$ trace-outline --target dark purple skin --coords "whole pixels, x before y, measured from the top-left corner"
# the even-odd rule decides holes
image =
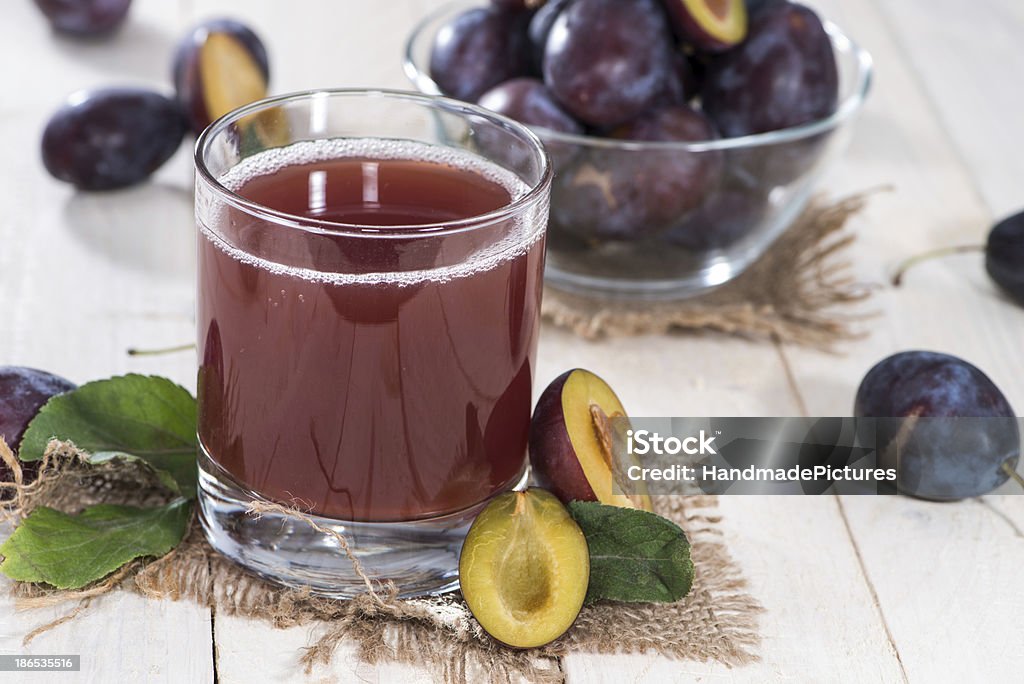
[[[664,105],[686,105],[699,91],[698,78],[690,59],[682,51],[676,51],[672,58],[672,68],[659,104]]]
[[[656,153],[634,156],[637,163],[654,166],[656,175],[649,187],[653,202],[663,207],[668,217],[673,218],[698,206],[718,182],[721,170],[721,154],[712,151],[693,153],[683,151],[670,154]],[[625,140],[698,142],[715,140],[718,136],[713,124],[699,111],[687,105],[658,108],[612,131],[612,137]],[[653,163],[654,156],[662,156],[661,162]],[[644,162],[643,156],[651,157],[651,162]]]
[[[204,85],[199,66],[199,53],[211,33],[222,33],[232,36],[244,46],[258,66],[265,82],[269,83],[270,74],[268,53],[264,44],[257,34],[247,26],[236,20],[225,18],[220,18],[201,23],[188,32],[179,42],[173,59],[172,78],[177,98],[188,119],[189,126],[194,135],[198,135],[212,122],[206,107],[203,89]]]
[[[585,132],[583,126],[569,115],[554,98],[542,81],[530,78],[516,78],[499,85],[486,92],[478,102],[481,106],[509,117],[527,125],[561,133],[581,135]],[[577,146],[550,140],[548,135],[540,131],[548,152],[556,169],[563,169],[574,159],[578,152]],[[524,159],[517,164],[513,163],[513,168],[519,168],[528,161]]]
[[[683,0],[661,0],[664,6],[674,33],[680,41],[702,52],[716,53],[731,49],[736,44],[724,42],[707,31],[693,15]],[[730,4],[736,0],[725,0]]]
[[[437,32],[430,59],[430,75],[444,94],[468,102],[476,102],[485,91],[509,79],[527,75],[530,69],[530,57],[526,31],[529,17],[527,13],[503,10],[495,7],[471,9],[457,16]]]
[[[876,434],[881,467],[897,467],[899,491],[920,498],[944,501],[982,495],[1002,485],[1009,477],[1002,469],[1005,462],[1016,468],[1020,452],[1020,434],[1015,420],[995,421],[985,425],[959,423],[955,421],[923,420],[905,425],[903,420],[879,421]],[[968,417],[1013,419],[1015,414],[1006,398],[987,375],[967,361],[950,355],[924,351],[909,351],[887,357],[868,372],[858,389],[854,410],[857,417],[888,418],[961,418]],[[901,426],[905,428],[897,462],[894,449],[884,448],[896,438]]]
[[[578,119],[594,127],[606,128],[622,124],[651,108],[664,91],[671,70],[673,45],[662,7],[654,0],[576,0],[555,19],[548,36],[543,65],[544,81],[564,107]]]
[[[143,181],[168,160],[178,148],[186,132],[186,123],[177,102],[158,93],[138,89],[115,88],[94,91],[74,96],[52,116],[44,131],[42,142],[42,157],[46,168],[53,177],[72,184],[81,190],[98,191],[127,187]]]
[[[702,251],[724,248],[736,243],[754,230],[762,219],[766,209],[766,201],[763,197],[741,190],[721,188],[709,196],[702,204],[687,215],[683,221],[666,232],[665,237],[666,241],[674,245],[695,251]]]
[[[111,33],[121,26],[131,6],[131,0],[33,0],[37,6],[47,18],[53,28],[59,32],[78,37],[94,37],[103,36]]]
[[[721,156],[715,152],[692,152],[674,149],[638,151],[598,149],[578,165],[557,177],[553,188],[552,211],[553,225],[564,228],[585,239],[635,241],[663,232],[700,203],[717,184],[721,169]],[[716,139],[713,125],[699,112],[684,105],[661,108],[614,130],[611,136],[625,140],[697,142]]]
[[[831,43],[817,15],[803,5],[779,1],[757,11],[751,21],[747,39],[739,46],[710,60],[706,79],[702,89],[702,106],[724,137],[736,137],[787,128],[826,118],[836,111],[838,96],[838,73]]]
[[[534,67],[538,73],[542,73],[545,49],[549,33],[555,21],[559,15],[573,0],[547,0],[536,12],[530,21],[528,28],[528,39]]]
[[[550,491],[565,504],[574,500],[596,501],[597,497],[587,479],[574,449],[565,424],[562,402],[562,389],[573,371],[569,370],[553,380],[542,393],[534,410],[529,432],[529,455],[532,468],[532,474],[538,485]]]
[[[784,0],[745,0],[746,9],[748,13],[748,17],[752,17],[754,13],[761,11],[764,8],[774,4],[779,4],[786,1]]]
[[[42,407],[51,397],[75,389],[76,385],[62,377],[43,371],[31,368],[12,366],[2,366],[0,370],[0,436],[13,451],[17,452],[26,428]],[[34,480],[38,464],[26,461],[22,466],[23,482]],[[10,482],[14,481],[13,474],[4,462],[0,459],[0,482]],[[9,498],[0,493],[0,499]]]
[[[986,247],[986,270],[994,282],[998,285],[1017,303],[1024,306],[1024,211],[998,222],[990,232]]]
[[[540,127],[559,132],[574,134],[583,134],[584,130],[581,124],[562,108],[541,80],[523,77],[507,81],[487,91],[477,103],[484,107],[528,125]]]
[[[12,450],[17,450],[28,424],[36,415],[41,407],[53,396],[67,392],[76,388],[75,384],[64,378],[41,370],[17,366],[1,366],[0,371],[0,435]]]
[[[490,4],[500,9],[513,10],[518,10],[522,11],[535,9],[538,5],[542,4],[545,0],[490,0]]]
[[[553,97],[542,81],[531,78],[517,78],[498,85],[485,93],[477,103],[492,111],[502,114],[527,125],[562,133],[581,135],[584,131],[583,127],[568,114]],[[544,139],[545,145],[557,170],[563,168],[575,157],[578,151],[577,146]],[[518,164],[513,163],[513,168],[523,168],[527,161],[524,157]],[[542,139],[548,137],[541,132]]]

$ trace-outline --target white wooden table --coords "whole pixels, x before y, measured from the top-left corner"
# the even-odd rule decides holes
[[[406,33],[436,0],[136,0],[129,25],[111,44],[79,44],[54,38],[28,0],[4,0],[0,28],[0,362],[46,368],[80,382],[130,371],[164,374],[194,389],[193,355],[129,358],[126,348],[170,346],[193,338],[193,242],[190,157],[187,145],[152,183],[114,195],[82,196],[46,176],[39,159],[39,137],[48,113],[73,89],[112,83],[167,84],[173,42],[195,20],[219,14],[236,15],[251,23],[270,44],[275,92],[330,86],[407,86],[398,63]],[[1024,667],[1024,497],[994,495],[944,506],[901,498],[726,497],[722,501],[725,536],[763,606],[761,662],[741,668],[638,656],[572,655],[561,663],[569,682],[800,681],[1020,681]],[[897,191],[878,197],[854,224],[861,236],[853,252],[859,277],[882,283],[897,260],[927,248],[982,240],[993,218],[1024,207],[1024,3],[1014,0],[820,0],[815,3],[874,54],[879,75],[849,154],[825,184],[836,195],[890,182]],[[963,355],[988,372],[1024,412],[1024,312],[994,293],[977,256],[961,256],[919,267],[901,290],[882,289],[872,303],[883,314],[871,322],[872,336],[833,355],[709,335],[641,338],[589,343],[548,327],[542,335],[538,385],[572,365],[590,368],[608,379],[636,415],[848,415],[859,379],[874,362],[898,349],[929,348]],[[330,669],[299,675],[296,652],[310,640],[309,629],[280,630],[185,603],[157,603],[118,593],[96,603],[85,616],[22,647],[23,634],[59,611],[15,615],[10,600],[0,597],[0,653],[83,654],[83,674],[23,677],[21,681],[167,682],[340,681],[431,681],[430,672],[360,664],[343,648]]]

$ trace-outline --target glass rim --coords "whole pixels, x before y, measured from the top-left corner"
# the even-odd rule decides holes
[[[838,102],[836,110],[827,117],[783,129],[735,137],[691,142],[675,141],[635,141],[561,132],[538,126],[529,127],[539,132],[543,140],[591,148],[633,151],[677,151],[704,152],[750,148],[798,141],[833,130],[859,112],[862,108],[870,92],[874,74],[874,63],[871,54],[856,42],[835,23],[826,19],[821,21],[834,49],[841,48],[849,51],[856,61],[857,69],[850,94]],[[440,95],[440,90],[434,80],[420,65],[414,55],[416,42],[424,36],[429,25],[460,7],[471,7],[463,0],[448,3],[430,13],[417,23],[406,41],[403,66],[407,77],[420,92]]]
[[[543,142],[530,128],[509,118],[478,106],[443,96],[396,89],[372,88],[336,88],[298,91],[265,98],[233,110],[211,123],[198,137],[194,150],[194,165],[199,178],[224,201],[240,210],[278,225],[316,234],[381,239],[429,237],[472,231],[513,217],[541,199],[552,183],[553,167]],[[452,221],[388,226],[360,224],[312,218],[277,210],[243,196],[224,185],[210,170],[206,160],[213,141],[230,126],[243,118],[286,104],[316,98],[374,98],[406,101],[455,113],[480,117],[520,138],[537,153],[541,164],[540,178],[524,193],[496,210]]]

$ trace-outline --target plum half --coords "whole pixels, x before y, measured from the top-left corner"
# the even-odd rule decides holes
[[[187,117],[193,133],[198,135],[213,121],[233,110],[267,96],[269,79],[269,61],[264,44],[252,30],[240,22],[229,19],[217,19],[197,25],[180,42],[175,55],[173,69],[173,80],[178,99]]]
[[[611,419],[627,416],[625,410],[611,387],[598,376],[586,370],[574,369],[559,376],[544,390],[535,409],[530,429],[529,452],[534,477],[541,486],[547,488],[565,503],[575,500],[592,501],[629,508],[652,510],[649,496],[641,491],[631,494],[615,493],[615,482],[623,483],[625,461],[613,457],[614,437]]]
[[[475,618],[492,637],[507,645],[518,648],[530,648],[544,645],[564,634],[574,623],[584,603],[589,583],[590,564],[588,544],[582,531],[559,500],[549,492],[534,487],[524,491],[507,492],[493,499],[474,520],[460,554],[459,575],[462,594]]]
[[[741,43],[747,35],[747,10],[743,0],[662,0],[669,16],[673,30],[679,39],[699,50],[709,52],[719,52],[727,50]]]

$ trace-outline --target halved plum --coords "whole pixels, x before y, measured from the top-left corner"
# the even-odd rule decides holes
[[[590,567],[588,543],[582,531],[559,500],[552,493],[536,488],[523,491],[508,492],[493,499],[476,518],[467,536],[460,555],[459,572],[461,591],[473,615],[485,630],[498,641],[515,648],[530,648],[544,645],[564,634],[573,624],[581,609],[588,589]]]
[[[632,494],[616,493],[615,482],[624,483],[626,462],[614,454],[615,435],[611,419],[626,417],[626,412],[613,390],[600,377],[586,370],[574,369],[559,376],[543,392],[535,409],[531,424],[529,445],[530,459],[535,479],[565,503],[573,500],[594,501],[629,508],[653,510],[647,493],[631,486]]]
[[[178,99],[188,118],[192,131],[197,135],[213,121],[234,109],[266,97],[268,92],[269,74],[269,62],[264,44],[252,30],[240,22],[230,19],[216,19],[196,26],[179,44],[174,60],[173,79]]]
[[[730,49],[743,41],[747,32],[747,10],[744,0],[662,0],[670,17],[673,30],[679,39],[699,50],[710,52],[720,52]]]

